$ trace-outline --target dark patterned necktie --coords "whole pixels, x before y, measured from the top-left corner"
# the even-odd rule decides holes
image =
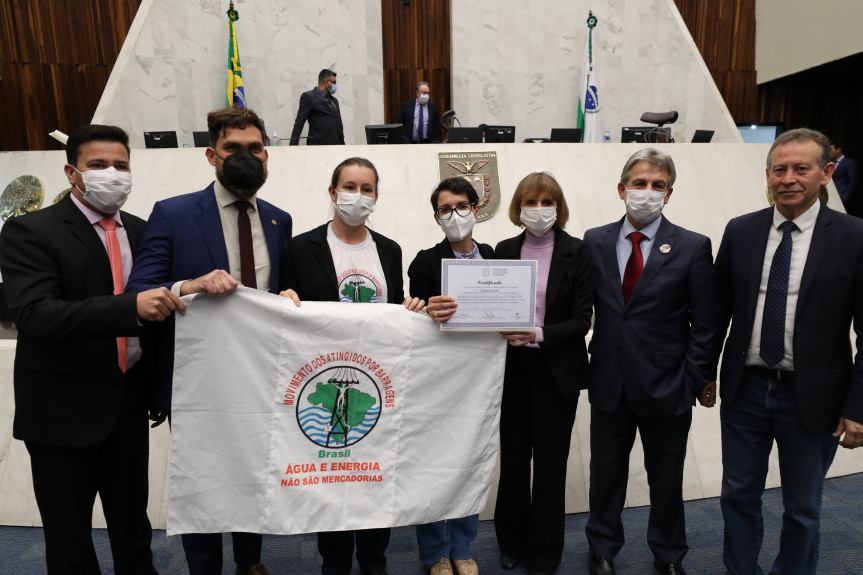
[[[420,104],[419,109],[419,118],[417,130],[417,142],[422,143],[424,139],[424,106]]]
[[[241,283],[247,287],[257,289],[253,244],[250,221],[248,211],[251,207],[250,202],[241,200],[233,203],[238,209],[238,224],[240,255]]]
[[[769,274],[761,327],[760,356],[770,368],[782,361],[785,355],[785,326],[792,244],[791,232],[797,228],[793,222],[787,221],[779,225],[779,230],[783,232],[783,236],[774,254]]]

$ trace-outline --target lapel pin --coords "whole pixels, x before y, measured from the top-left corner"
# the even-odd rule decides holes
[[[275,219],[271,220],[272,225],[275,225],[273,226],[277,225],[277,223]]]
[[[668,244],[663,244],[660,248],[660,252],[664,254],[666,254],[670,252],[672,247]]]

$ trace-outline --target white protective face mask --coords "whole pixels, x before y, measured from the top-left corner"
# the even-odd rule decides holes
[[[637,222],[641,224],[648,224],[656,219],[662,212],[667,193],[656,191],[650,189],[640,190],[632,190],[626,189],[626,198],[625,203],[628,214]]]
[[[81,176],[86,190],[76,187],[83,195],[85,201],[96,210],[102,213],[111,214],[115,213],[124,205],[131,191],[132,182],[131,173],[126,171],[119,171],[114,167],[98,170],[89,170],[82,172],[73,167]]]
[[[546,234],[552,227],[557,219],[557,206],[547,206],[545,207],[525,207],[521,209],[520,218],[523,225],[536,237],[540,237]]]
[[[374,196],[365,195],[359,192],[337,192],[337,199],[335,203],[335,210],[341,220],[349,226],[356,226],[363,225],[369,216],[375,209],[375,200]]]
[[[464,217],[454,213],[446,220],[439,220],[441,226],[447,238],[451,242],[456,242],[465,239],[472,231],[476,222],[475,213],[472,211],[469,215]]]
[[[420,103],[424,104],[428,103],[430,96],[429,94],[421,94],[419,98]]]

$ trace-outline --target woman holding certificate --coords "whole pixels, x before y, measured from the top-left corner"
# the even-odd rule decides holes
[[[295,290],[301,300],[359,303],[398,303],[413,311],[421,309],[425,303],[417,299],[404,298],[401,249],[397,243],[365,227],[366,219],[374,210],[378,197],[378,174],[374,164],[363,158],[349,158],[337,166],[332,176],[328,194],[334,206],[334,215],[331,221],[292,239],[289,250],[289,263],[283,267],[282,285]],[[348,575],[351,570],[355,545],[360,570],[365,575],[386,575],[385,553],[390,537],[390,528],[362,530],[318,533],[318,547],[323,559],[322,575]]]
[[[411,297],[429,302],[426,311],[433,320],[439,323],[446,321],[455,311],[457,304],[453,297],[441,295],[441,259],[490,259],[495,256],[491,245],[477,243],[472,238],[472,231],[476,222],[478,197],[472,185],[459,176],[441,181],[430,197],[435,221],[447,237],[435,246],[419,252],[408,268]],[[475,540],[478,530],[478,514],[466,517],[416,526],[416,533],[421,563],[434,575],[478,575],[478,568],[471,556],[470,543]],[[458,385],[469,385],[468,381],[447,383]]]
[[[538,262],[536,288],[536,326],[534,331],[504,332],[508,347],[500,420],[501,466],[494,520],[503,569],[510,570],[523,560],[530,574],[551,574],[559,567],[564,546],[564,499],[567,459],[580,389],[588,388],[588,362],[585,339],[591,324],[594,284],[592,257],[587,244],[563,231],[569,215],[562,189],[549,173],[531,173],[517,185],[509,210],[510,221],[526,230],[519,235],[501,242],[495,248],[495,258],[534,260]],[[533,482],[531,491],[531,458],[533,462]]]

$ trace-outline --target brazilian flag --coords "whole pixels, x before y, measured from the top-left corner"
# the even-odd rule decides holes
[[[245,107],[246,103],[242,75],[242,68],[240,62],[237,41],[235,23],[239,18],[238,13],[233,7],[232,1],[230,7],[227,13],[229,20],[229,58],[227,75],[226,106],[229,107],[234,106]]]

